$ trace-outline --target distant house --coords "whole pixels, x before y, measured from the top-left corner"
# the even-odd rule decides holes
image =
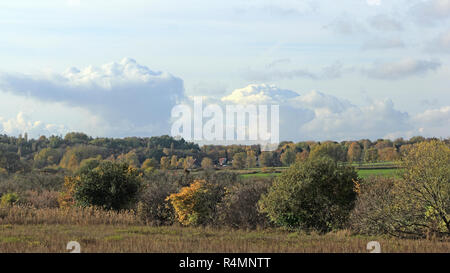
[[[219,158],[219,166],[226,166],[228,162],[227,158],[225,157],[221,158]]]

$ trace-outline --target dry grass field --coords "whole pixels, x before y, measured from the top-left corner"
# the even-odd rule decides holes
[[[90,209],[75,209],[64,211],[57,209],[35,209],[14,207],[0,210],[0,252],[15,253],[31,252],[48,253],[68,252],[65,247],[69,241],[76,241],[80,243],[82,252],[107,252],[169,253],[186,252],[196,253],[211,252],[234,253],[244,252],[297,253],[367,253],[366,246],[369,241],[375,240],[380,242],[382,252],[409,253],[450,252],[450,241],[408,240],[386,237],[353,236],[347,231],[341,231],[324,235],[295,232],[290,232],[278,229],[270,229],[249,231],[241,230],[206,228],[196,228],[176,226],[153,227],[141,224],[132,213],[126,213],[118,214]]]

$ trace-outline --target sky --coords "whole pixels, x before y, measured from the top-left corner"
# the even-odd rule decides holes
[[[32,137],[80,131],[96,137],[154,136],[170,133],[170,111],[175,104],[189,101],[194,96],[202,96],[207,101],[222,103],[275,103],[280,105],[280,136],[282,140],[339,140],[409,137],[420,135],[431,137],[450,137],[450,0],[323,0],[313,1],[291,0],[230,0],[226,1],[206,0],[125,0],[79,0],[1,0],[0,5],[0,133],[11,135],[27,134]]]

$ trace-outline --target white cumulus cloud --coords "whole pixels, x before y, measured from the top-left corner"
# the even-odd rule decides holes
[[[42,135],[50,135],[54,134],[58,135],[67,133],[68,129],[64,125],[52,124],[47,124],[41,121],[34,121],[27,115],[23,112],[19,112],[15,118],[8,119],[0,116],[0,133],[16,136],[20,134],[24,134],[26,133],[31,137],[38,137]]]
[[[282,103],[292,98],[299,96],[299,94],[293,91],[279,88],[274,85],[264,84],[251,84],[243,88],[236,89],[229,95],[222,98],[221,100],[224,102],[230,102],[238,104],[253,104]]]
[[[61,102],[71,106],[87,109],[92,115],[101,117],[106,123],[105,127],[112,128],[110,134],[117,136],[142,135],[157,135],[170,133],[169,121],[171,108],[180,101],[186,99],[182,80],[165,72],[154,71],[130,58],[126,58],[121,61],[106,64],[99,67],[91,66],[81,69],[73,67],[61,73],[42,75],[0,74],[0,90],[10,92],[16,95],[28,96],[42,101]]]
[[[280,139],[285,140],[341,140],[369,138],[370,139],[404,137],[409,137],[420,134],[430,136],[448,137],[450,133],[448,126],[450,122],[450,107],[444,107],[439,109],[429,110],[421,114],[414,116],[396,109],[391,99],[384,99],[372,101],[369,105],[361,106],[354,105],[350,101],[317,91],[312,91],[302,94],[289,90],[281,89],[274,85],[261,84],[257,85],[253,84],[243,88],[234,90],[231,94],[222,98],[222,102],[233,103],[275,103],[280,105]]]
[[[418,132],[422,135],[430,137],[450,137],[450,106],[445,106],[443,107],[434,109],[430,109],[416,115],[412,119],[413,123],[414,121],[415,126],[419,128]]]

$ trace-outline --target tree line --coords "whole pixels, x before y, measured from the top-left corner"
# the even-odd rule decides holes
[[[260,145],[205,145],[201,147],[197,144],[168,136],[153,137],[101,138],[93,138],[83,133],[72,132],[63,136],[42,136],[37,139],[29,139],[27,135],[15,137],[0,134],[0,173],[26,173],[35,170],[42,170],[52,172],[63,170],[75,171],[87,161],[97,159],[107,159],[113,161],[125,162],[134,167],[149,171],[156,169],[185,169],[200,168],[207,169],[222,165],[231,165],[237,169],[260,167],[266,167],[289,166],[299,160],[321,157],[326,155],[340,162],[361,162],[393,161],[397,160],[416,143],[432,140],[419,136],[413,137],[407,140],[400,138],[395,140],[381,139],[373,141],[367,139],[352,141],[335,142],[331,141],[319,142],[314,141],[298,142],[282,142],[275,151],[269,152],[261,151]],[[449,138],[443,142],[450,143]]]
[[[94,207],[112,211],[131,210],[147,225],[166,225],[179,224],[187,226],[209,225],[216,226],[227,226],[235,228],[280,227],[292,230],[313,230],[323,233],[335,230],[349,229],[356,234],[387,235],[416,238],[431,237],[448,237],[450,232],[450,143],[446,140],[415,138],[398,147],[405,150],[398,155],[400,168],[397,177],[378,177],[360,178],[352,164],[340,164],[359,142],[283,143],[272,153],[258,151],[251,146],[231,146],[221,150],[222,146],[208,146],[209,150],[220,151],[233,158],[233,164],[248,162],[248,157],[261,162],[269,153],[271,162],[290,158],[294,161],[278,177],[243,179],[235,172],[218,172],[202,166],[203,170],[195,172],[172,171],[157,165],[157,160],[151,157],[141,159],[135,147],[129,151],[115,156],[107,148],[87,143],[79,143],[51,149],[63,149],[57,164],[37,169],[33,164],[28,173],[22,169],[10,174],[12,165],[2,165],[4,169],[0,175],[0,215],[11,206],[20,205],[42,208],[49,207],[69,208],[76,207]],[[211,164],[214,160],[205,156],[205,147],[200,147],[164,136],[160,140],[153,138],[153,149],[160,149],[164,156],[159,159],[168,158],[171,152],[185,153],[185,160],[190,157],[202,158],[202,164],[208,158]],[[374,149],[378,152],[386,148],[398,148],[382,146],[393,142],[384,140],[372,143],[366,150]],[[18,158],[17,166],[29,164],[25,156],[21,157],[11,150],[2,153]],[[48,152],[49,147],[44,147],[29,158],[35,161],[43,151],[49,155],[45,160],[51,161],[53,154]],[[346,143],[350,149],[344,149]],[[7,145],[14,146],[17,142]]]

